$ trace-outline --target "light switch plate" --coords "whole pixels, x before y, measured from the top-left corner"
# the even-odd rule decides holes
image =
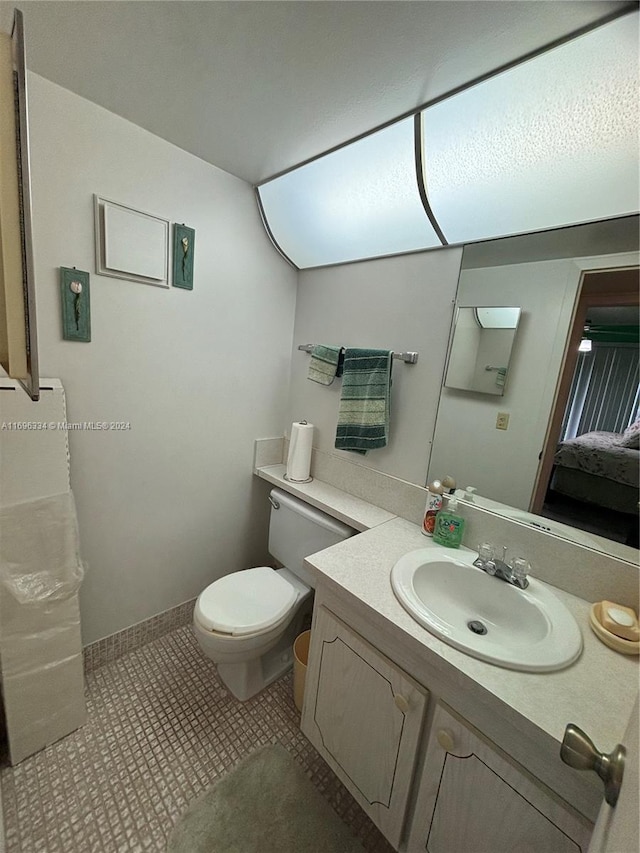
[[[508,428],[510,416],[509,413],[503,412],[498,412],[496,420],[496,429],[503,430],[507,430]]]

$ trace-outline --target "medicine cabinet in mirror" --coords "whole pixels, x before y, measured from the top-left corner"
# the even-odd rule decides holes
[[[513,346],[521,311],[520,307],[461,306],[457,308],[445,380],[445,387],[499,396],[503,396]]]

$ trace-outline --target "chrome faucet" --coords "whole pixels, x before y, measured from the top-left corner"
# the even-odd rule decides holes
[[[530,568],[528,561],[521,558],[516,558],[507,563],[506,558],[507,547],[503,546],[502,558],[496,558],[493,546],[487,543],[479,545],[478,556],[472,564],[492,576],[495,576],[521,589],[526,589],[529,584],[527,574]]]

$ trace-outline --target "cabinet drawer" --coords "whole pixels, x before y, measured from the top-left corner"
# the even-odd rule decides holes
[[[392,844],[397,847],[400,843],[415,760],[417,754],[427,699],[427,691],[411,679],[375,649],[324,608],[320,606],[314,617],[309,667],[302,722],[302,730]]]
[[[593,826],[488,742],[439,704],[435,711],[407,850],[411,853],[520,853],[586,853]]]

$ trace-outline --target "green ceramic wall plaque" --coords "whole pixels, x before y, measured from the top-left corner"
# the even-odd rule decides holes
[[[178,288],[193,290],[193,282],[195,238],[195,230],[182,224],[174,223],[173,253],[173,285]]]
[[[64,340],[87,342],[91,342],[89,273],[75,269],[60,267],[60,280],[62,311],[63,336]]]

